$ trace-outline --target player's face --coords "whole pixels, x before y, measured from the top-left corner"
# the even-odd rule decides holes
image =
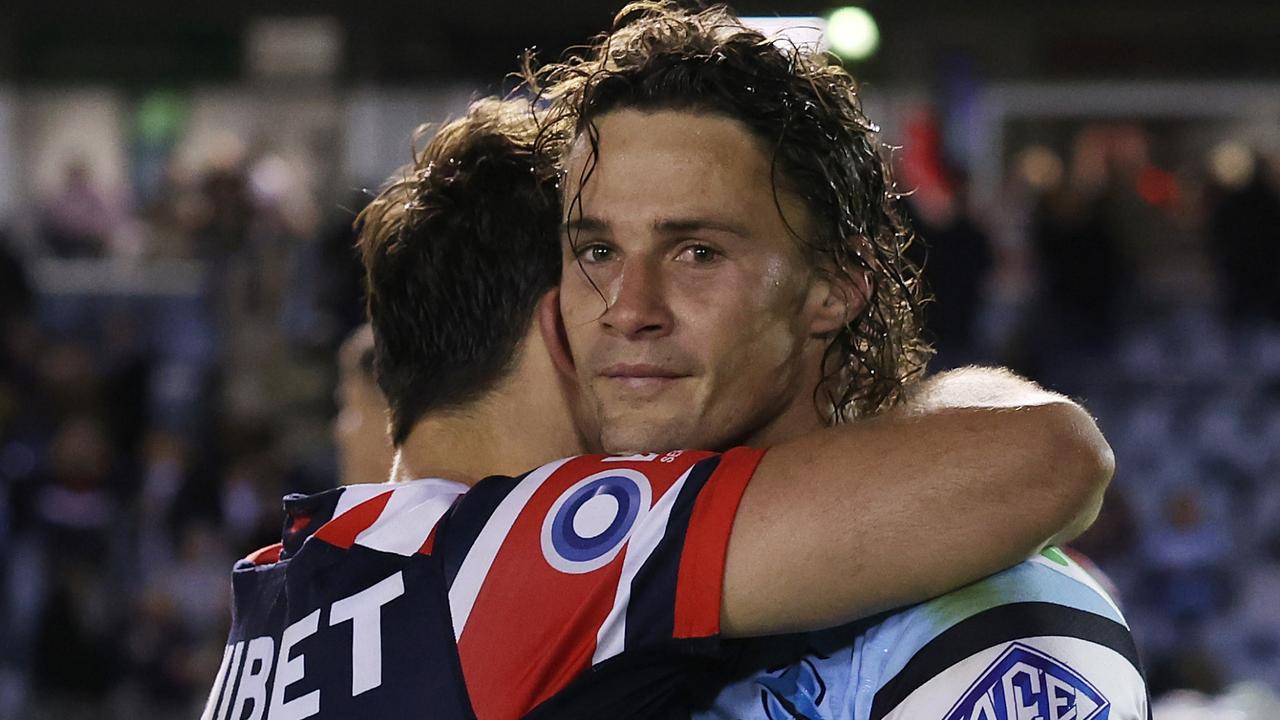
[[[719,448],[738,443],[766,444],[821,424],[813,402],[826,335],[842,324],[845,310],[832,311],[830,286],[810,267],[788,225],[798,233],[809,232],[809,215],[791,194],[773,191],[768,152],[740,123],[723,117],[680,111],[643,112],[622,109],[598,119],[598,155],[592,168],[589,141],[581,137],[567,159],[566,224],[561,302],[564,321],[586,408],[600,428],[600,446],[607,451],[656,451],[681,447]]]

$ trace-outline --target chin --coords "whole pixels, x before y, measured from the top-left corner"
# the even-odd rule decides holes
[[[683,435],[667,424],[654,425],[649,423],[637,423],[633,422],[621,423],[606,423],[606,428],[600,434],[603,452],[614,454],[622,454],[648,452],[663,452],[679,449],[688,449],[690,445],[681,441]]]

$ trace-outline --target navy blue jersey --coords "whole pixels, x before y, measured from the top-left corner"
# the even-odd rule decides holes
[[[233,573],[233,623],[221,666],[204,712],[204,720],[276,720],[303,718],[404,718],[655,717],[687,712],[686,687],[700,665],[720,655],[719,622],[725,552],[737,504],[763,451],[738,448],[723,455],[687,451],[635,456],[586,456],[557,461],[517,478],[491,477],[471,488],[441,479],[345,487],[312,496],[289,496],[283,541],[237,563]]]

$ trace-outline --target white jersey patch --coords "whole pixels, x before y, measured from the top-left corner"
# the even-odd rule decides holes
[[[1109,648],[1077,638],[1056,636],[1031,638],[1000,644],[957,662],[922,685],[884,717],[888,720],[1145,720],[1148,716],[1143,681],[1129,661]]]

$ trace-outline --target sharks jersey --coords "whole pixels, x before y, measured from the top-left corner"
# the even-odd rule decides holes
[[[1093,577],[1061,551],[1052,548],[1018,566],[928,602],[834,630],[753,642],[711,706],[695,716],[705,720],[733,718],[836,720],[1149,720],[1149,700],[1132,637],[1119,609]]]
[[[725,552],[738,501],[763,452],[740,448],[721,455],[686,451],[624,457],[586,456],[557,461],[518,478],[491,477],[470,488],[445,480],[343,487],[317,495],[287,497],[284,541],[238,562],[233,572],[233,622],[220,669],[203,714],[204,720],[292,720],[306,718],[389,718],[666,717],[678,708],[688,717],[684,688],[700,667],[720,656],[719,619]]]

